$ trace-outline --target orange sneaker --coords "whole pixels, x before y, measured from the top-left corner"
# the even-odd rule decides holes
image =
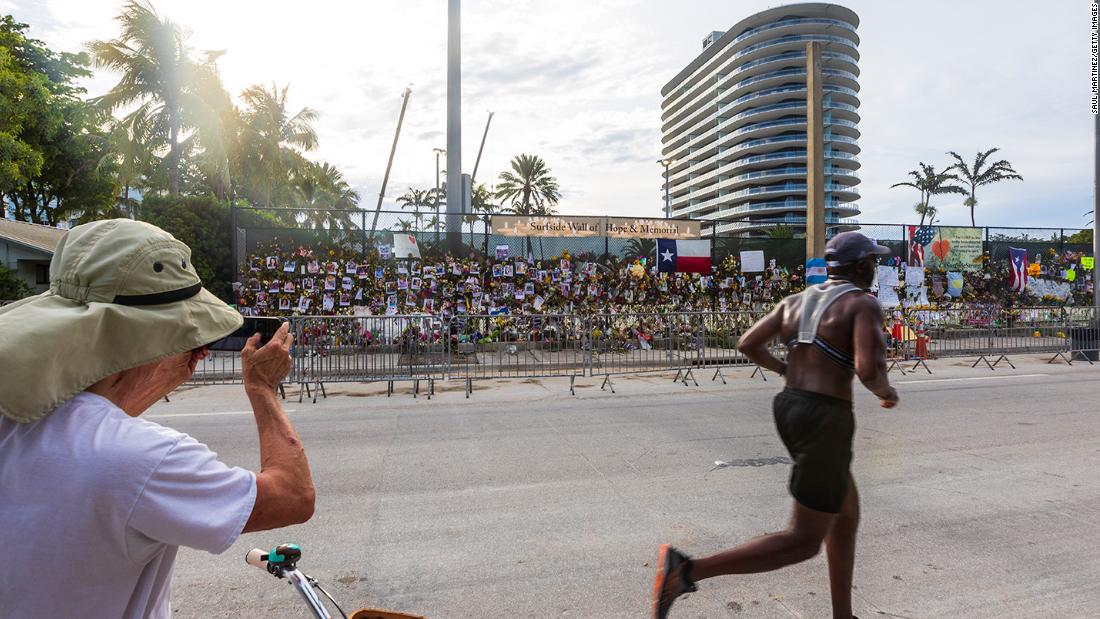
[[[657,573],[653,588],[652,605],[654,619],[665,619],[675,599],[682,594],[697,591],[696,585],[689,578],[690,558],[676,550],[667,543],[660,547],[657,568]]]

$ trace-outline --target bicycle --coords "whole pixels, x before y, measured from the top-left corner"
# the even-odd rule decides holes
[[[349,617],[329,593],[312,577],[298,570],[297,564],[302,554],[300,546],[291,542],[276,547],[269,552],[258,549],[249,550],[244,557],[246,563],[264,570],[280,579],[285,579],[297,590],[317,619],[333,619],[328,609],[314,591],[320,591],[339,612],[344,619],[428,619],[424,616],[373,608],[363,608],[356,611]]]

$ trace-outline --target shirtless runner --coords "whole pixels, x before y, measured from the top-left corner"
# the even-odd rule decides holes
[[[732,549],[694,560],[666,543],[660,548],[653,594],[653,616],[664,619],[678,595],[696,590],[695,583],[716,576],[771,571],[812,558],[825,542],[834,619],[852,619],[851,591],[859,510],[858,492],[850,473],[854,427],[852,384],[854,376],[879,399],[882,408],[892,408],[898,404],[898,394],[888,381],[882,332],[883,314],[877,299],[865,293],[873,281],[879,256],[891,251],[855,231],[835,235],[825,248],[830,280],[787,297],[741,338],[738,349],[754,362],[785,377],[785,389],[774,398],[773,409],[778,433],[794,461],[788,488],[795,500],[787,530],[762,536]],[[790,350],[786,364],[773,356],[767,347],[778,335]]]

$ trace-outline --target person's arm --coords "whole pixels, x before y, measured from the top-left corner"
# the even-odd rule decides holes
[[[782,375],[786,374],[787,364],[772,355],[768,346],[780,332],[785,303],[781,301],[769,314],[759,321],[739,338],[737,349],[749,359],[761,367]]]
[[[241,354],[245,389],[254,413],[259,435],[261,470],[256,476],[256,500],[250,516],[244,528],[244,532],[267,530],[305,522],[312,516],[314,509],[315,493],[307,458],[300,440],[276,396],[276,389],[291,367],[289,348],[293,339],[285,322],[268,343],[258,349],[259,333],[250,338]]]
[[[880,399],[880,405],[884,408],[891,408],[897,405],[899,397],[895,389],[889,384],[885,352],[885,344],[882,332],[882,310],[877,300],[868,296],[857,301],[853,336],[855,352],[855,365],[856,375],[864,386]]]

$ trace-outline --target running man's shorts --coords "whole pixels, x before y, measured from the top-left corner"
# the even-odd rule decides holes
[[[855,426],[852,403],[846,400],[808,391],[787,388],[775,397],[773,405],[774,416],[778,432],[794,462],[788,487],[794,499],[806,507],[822,512],[840,513],[850,478],[850,465],[852,458],[852,443]]]

